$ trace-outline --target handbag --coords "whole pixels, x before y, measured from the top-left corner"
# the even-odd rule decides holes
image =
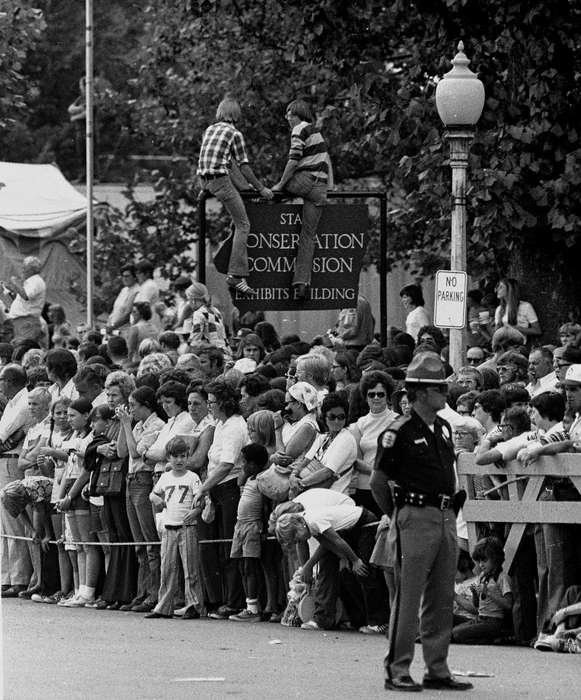
[[[95,489],[96,494],[102,496],[116,496],[121,495],[124,491],[127,461],[124,457],[111,460],[103,460],[100,466],[99,475]]]
[[[256,480],[258,490],[266,497],[276,502],[281,502],[288,499],[290,485],[289,480],[291,471],[291,467],[284,467],[274,464],[267,469],[257,475]]]

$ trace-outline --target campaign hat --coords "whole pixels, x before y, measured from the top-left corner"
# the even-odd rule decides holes
[[[436,353],[427,351],[428,352],[420,352],[415,355],[408,366],[406,374],[406,382],[424,384],[447,384],[445,373],[444,363]]]

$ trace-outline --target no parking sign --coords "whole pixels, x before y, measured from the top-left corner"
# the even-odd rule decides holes
[[[466,310],[467,276],[466,272],[439,270],[436,274],[434,314],[434,326],[441,328],[464,328],[466,324]]]

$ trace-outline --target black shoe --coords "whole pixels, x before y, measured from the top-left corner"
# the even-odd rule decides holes
[[[405,692],[422,692],[422,685],[416,682],[409,676],[403,676],[399,678],[386,678],[384,686],[386,690],[391,690]]]
[[[196,610],[195,606],[192,605],[187,608],[184,613],[182,617],[182,619],[199,619],[200,615],[198,611]]]
[[[423,683],[423,687],[427,689],[440,690],[446,690],[465,691],[473,688],[473,683],[462,681],[458,681],[451,676],[444,678],[432,678],[428,676],[424,676]]]
[[[30,599],[34,593],[35,594],[40,593],[41,589],[40,586],[34,586],[36,587],[26,589],[18,593],[18,597],[22,599]]]
[[[138,605],[142,603],[145,599],[145,596],[136,596],[135,598],[128,603],[125,604],[120,606],[119,610],[124,611],[131,611],[133,607]]]
[[[1,598],[14,598],[19,597],[20,593],[26,590],[26,586],[20,585],[13,585],[1,591]]]
[[[216,610],[209,613],[207,617],[214,619],[229,619],[230,615],[236,614],[240,612],[240,608],[232,608],[226,605],[222,605]]]
[[[153,611],[143,616],[147,619],[172,619],[174,615],[166,615]]]
[[[109,610],[119,610],[121,606],[121,604],[117,601],[113,601],[113,602],[108,605],[107,605],[106,609]]]
[[[152,611],[156,607],[157,602],[147,603],[142,601],[141,603],[134,605],[130,608],[131,612],[142,613],[147,613]]]

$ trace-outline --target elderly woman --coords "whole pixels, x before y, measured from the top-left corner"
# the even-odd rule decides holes
[[[213,440],[208,455],[208,464],[207,475],[196,497],[195,504],[201,504],[209,495],[215,506],[214,533],[212,539],[232,539],[237,516],[237,508],[240,495],[237,479],[241,471],[242,461],[241,450],[249,441],[246,422],[240,413],[240,395],[238,391],[222,380],[216,380],[208,385],[208,405],[211,413],[216,422]],[[217,591],[210,590],[211,581],[207,576],[207,564],[209,557],[215,556],[214,546],[206,545],[201,552],[201,562],[210,605],[214,605],[221,598],[223,604],[208,615],[216,619],[227,619],[230,615],[238,613],[244,606],[244,600],[237,562],[229,558],[230,546],[219,545],[218,549],[223,595],[219,596]]]
[[[387,373],[376,371],[372,371],[364,375],[360,383],[360,390],[369,408],[369,413],[363,416],[354,424],[350,426],[351,433],[354,437],[358,448],[357,473],[356,488],[354,498],[357,504],[366,508],[381,518],[382,513],[371,493],[370,480],[375,462],[379,436],[398,415],[391,409],[389,405],[394,389],[394,381]]]
[[[480,371],[475,367],[468,365],[460,367],[457,373],[456,383],[464,388],[466,392],[471,391],[478,391],[482,390],[482,376]]]
[[[303,458],[293,463],[290,480],[292,497],[312,487],[322,487],[348,494],[353,472],[353,466],[357,456],[357,442],[346,426],[348,407],[347,400],[338,394],[334,393],[326,396],[321,407],[321,417],[327,428],[326,432],[317,436]]]
[[[285,400],[285,420],[281,427],[277,429],[277,450],[271,458],[271,462],[287,467],[296,459],[303,456],[312,444],[319,431],[316,415],[316,411],[318,404],[318,397],[315,389],[312,385],[305,382],[298,382],[288,388]]]
[[[328,391],[328,384],[331,373],[332,365],[323,355],[315,353],[308,353],[297,358],[296,363],[296,372],[295,377],[297,382],[305,382],[312,385],[316,389],[319,407]]]
[[[226,332],[221,312],[212,304],[207,287],[199,282],[195,282],[186,289],[186,297],[193,311],[191,331],[189,343],[208,343],[223,350],[227,350],[226,337]]]
[[[144,356],[139,365],[137,372],[137,379],[147,374],[159,374],[164,370],[172,368],[172,364],[170,359],[166,354],[159,352],[154,352],[145,356]]]
[[[48,390],[44,388],[36,388],[28,393],[28,407],[30,419],[29,428],[23,443],[17,465],[21,477],[36,475],[37,471],[36,459],[40,452],[40,448],[47,444],[51,428],[51,417],[50,412],[51,396]],[[48,473],[44,476],[54,476]]]
[[[137,542],[157,542],[158,538],[157,530],[149,498],[153,485],[153,465],[144,459],[145,452],[154,443],[165,424],[157,414],[157,403],[155,391],[148,387],[144,386],[133,391],[129,396],[127,408],[119,407],[117,411],[121,428],[117,440],[117,452],[119,456],[129,458],[126,493],[126,506],[129,523],[133,539]],[[135,552],[139,567],[136,597],[129,603],[120,608],[136,612],[150,612],[156,606],[160,579],[160,550],[158,545],[136,545]],[[136,422],[132,428],[132,420]]]

